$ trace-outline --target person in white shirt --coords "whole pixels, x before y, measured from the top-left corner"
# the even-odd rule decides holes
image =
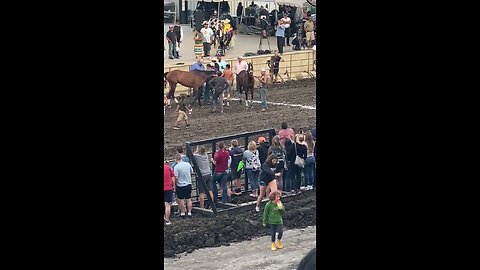
[[[245,70],[246,72],[248,69],[248,64],[244,61],[242,56],[239,56],[238,58],[238,62],[237,62],[235,67],[236,81],[236,86],[238,95],[240,95],[240,92],[238,80],[238,75],[239,75],[241,71]]]
[[[203,22],[203,27],[200,32],[203,36],[203,40],[204,56],[210,58],[211,43],[212,43],[213,38],[213,34],[214,34],[211,28],[209,28],[207,20]]]

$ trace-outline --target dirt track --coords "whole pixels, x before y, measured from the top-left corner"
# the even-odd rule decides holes
[[[197,215],[190,219],[183,219],[179,217],[171,217],[172,224],[168,226],[164,226],[164,257],[172,257],[178,254],[186,252],[190,253],[199,248],[212,247],[216,247],[246,240],[250,240],[256,237],[269,235],[269,229],[262,226],[261,215],[262,211],[258,213],[251,208],[242,208],[242,210],[234,215],[221,215],[216,218],[210,217],[203,217]],[[286,230],[291,229],[304,228],[308,226],[316,225],[316,191],[306,191],[299,195],[284,201],[286,212],[284,216],[284,225]]]
[[[206,139],[222,136],[264,129],[273,128],[278,132],[281,122],[285,121],[293,128],[301,128],[308,130],[315,126],[316,118],[316,109],[307,109],[285,105],[269,105],[269,111],[265,112],[260,112],[260,104],[253,104],[253,111],[245,111],[245,105],[237,102],[232,102],[230,106],[224,108],[225,113],[223,115],[219,113],[210,113],[211,106],[207,106],[202,108],[196,104],[193,108],[193,112],[189,117],[191,126],[187,129],[183,125],[181,130],[174,130],[173,125],[177,115],[173,113],[173,109],[167,109],[167,114],[164,118],[164,143],[165,157],[171,159],[175,152],[174,146],[183,145],[185,142]],[[290,81],[285,84],[272,86],[267,90],[268,102],[304,105],[315,107],[316,101],[316,81],[312,79],[297,81]],[[254,96],[254,100],[260,101],[258,90],[255,89]]]

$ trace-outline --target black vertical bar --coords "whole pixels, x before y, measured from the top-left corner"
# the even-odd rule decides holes
[[[196,175],[197,185],[198,185],[200,181],[200,185],[202,185],[206,191],[206,195],[208,199],[211,203],[212,209],[215,216],[217,215],[217,211],[216,206],[213,199],[208,191],[209,189],[207,188],[205,180],[202,175],[194,157],[191,148],[189,144],[187,142],[186,147],[186,153],[193,165],[194,171]]]
[[[245,192],[248,192],[248,177],[246,175],[246,169],[244,169],[245,172],[244,177],[245,181],[244,182],[244,186]],[[244,149],[245,151],[248,150],[248,142],[249,144],[248,137],[249,139],[248,135],[244,137],[245,143],[245,149]],[[246,164],[245,165],[246,167]]]

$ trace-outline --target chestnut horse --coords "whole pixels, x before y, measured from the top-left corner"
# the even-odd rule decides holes
[[[188,71],[190,72],[179,70],[174,70],[169,72],[165,72],[164,75],[165,80],[170,84],[170,90],[167,97],[173,102],[176,87],[178,83],[186,87],[193,88],[193,98],[191,104],[193,104],[196,98],[200,104],[201,91],[198,91],[208,79],[214,75],[215,71]]]

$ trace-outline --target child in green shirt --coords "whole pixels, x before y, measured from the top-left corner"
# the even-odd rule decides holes
[[[263,215],[263,224],[264,228],[269,223],[271,230],[271,239],[272,243],[271,246],[271,250],[274,251],[278,248],[280,249],[284,247],[283,246],[281,240],[283,233],[283,221],[282,216],[285,212],[284,207],[280,200],[281,198],[281,193],[278,191],[273,191],[269,197],[270,201],[266,204]],[[276,234],[278,231],[278,240],[275,242]]]

